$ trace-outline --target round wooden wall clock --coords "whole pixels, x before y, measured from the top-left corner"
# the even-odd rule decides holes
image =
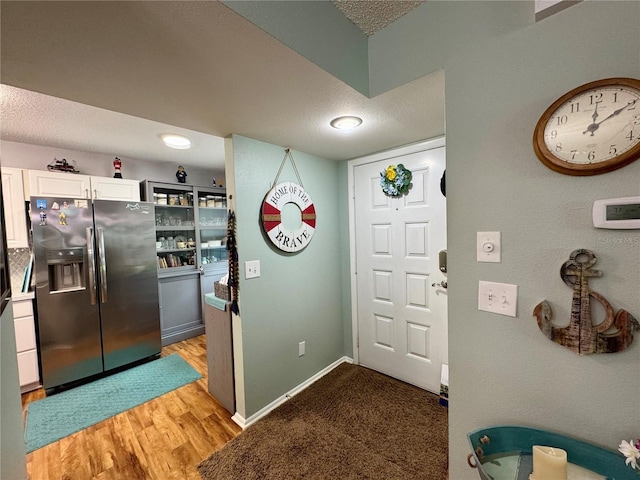
[[[301,185],[291,182],[285,182],[275,185],[266,195],[261,206],[261,223],[264,231],[274,246],[283,251],[292,253],[302,250],[311,242],[316,226],[316,214],[314,204],[310,196]],[[291,203],[298,207],[301,213],[301,223],[294,229],[289,228],[282,223],[282,211],[285,206]]]
[[[628,78],[609,78],[588,83],[571,90],[550,105],[540,118],[535,128],[533,140],[534,149],[541,162],[554,171],[565,174],[583,176],[605,173],[622,167],[640,158],[640,80]]]

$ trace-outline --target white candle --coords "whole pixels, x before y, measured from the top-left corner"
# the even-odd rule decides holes
[[[533,472],[531,476],[531,480],[567,480],[567,454],[564,450],[557,448],[545,446],[539,446],[535,445],[532,447],[533,457]]]

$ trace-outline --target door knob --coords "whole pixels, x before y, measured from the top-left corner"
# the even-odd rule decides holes
[[[444,282],[432,283],[432,287],[440,287],[446,289],[447,289],[447,283],[446,281],[442,281]]]

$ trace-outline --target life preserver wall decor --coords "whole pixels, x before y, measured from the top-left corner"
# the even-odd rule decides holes
[[[274,246],[283,251],[293,253],[300,251],[310,243],[316,227],[316,214],[315,207],[310,195],[304,188],[289,149],[286,149],[284,158],[274,182],[274,186],[265,196],[261,208],[261,223],[263,230]],[[296,229],[290,229],[282,223],[282,211],[286,204],[292,204],[299,208],[301,213],[301,223]],[[276,183],[287,158],[291,160],[295,172],[300,183],[288,182]]]
[[[316,220],[315,207],[311,198],[301,185],[291,182],[278,183],[264,198],[261,211],[262,225],[265,232],[271,241],[278,249],[288,252],[296,252],[301,250],[309,244],[315,230]],[[292,203],[300,209],[302,220],[299,227],[293,231],[288,229],[282,224],[281,212],[287,203]]]

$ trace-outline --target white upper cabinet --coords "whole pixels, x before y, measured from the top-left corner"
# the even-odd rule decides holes
[[[92,198],[104,200],[121,200],[140,201],[140,183],[135,180],[131,180],[106,177],[93,177],[92,175],[91,180]]]
[[[4,204],[5,226],[8,248],[28,248],[28,242],[26,220],[26,213],[23,195],[23,187],[22,170],[5,166],[2,170],[2,191]]]
[[[121,200],[140,201],[140,186],[138,181],[123,179],[44,171],[28,170],[29,190],[25,189],[25,197],[33,196],[78,198],[112,200]]]
[[[90,198],[91,187],[90,176],[77,174],[53,172],[36,170],[27,170],[28,183],[25,178],[25,183],[29,188],[25,188],[25,196],[27,200],[32,196],[55,197],[86,198]]]

